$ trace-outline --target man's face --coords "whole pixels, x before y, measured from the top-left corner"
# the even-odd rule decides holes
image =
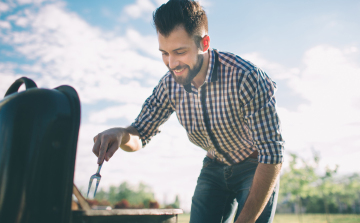
[[[191,38],[183,27],[184,26],[178,26],[172,31],[168,37],[163,36],[162,34],[158,33],[159,49],[162,53],[162,58],[165,64],[170,71],[176,82],[182,85],[189,84],[200,71],[203,63],[204,58],[203,54],[198,53],[201,52],[198,48],[193,38]]]

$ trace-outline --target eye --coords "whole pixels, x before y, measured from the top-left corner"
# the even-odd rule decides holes
[[[162,52],[163,57],[164,56],[167,56],[169,54],[165,52]]]
[[[181,51],[183,52],[177,52],[178,55],[181,55],[186,53],[186,51]]]

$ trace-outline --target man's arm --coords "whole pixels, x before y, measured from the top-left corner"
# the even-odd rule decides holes
[[[126,128],[112,128],[105,131],[101,133],[94,137],[94,141],[93,152],[98,158],[98,164],[102,163],[104,159],[107,161],[112,157],[119,147],[125,151],[130,152],[138,151],[141,147],[141,143],[140,136],[137,130],[134,127],[130,126]]]
[[[255,173],[252,185],[249,195],[239,216],[235,223],[254,223],[260,215],[265,207],[272,193],[277,182],[278,176],[280,172],[282,164],[281,163],[277,164],[267,164],[259,163]]]
[[[98,157],[98,164],[102,163],[104,160],[108,161],[113,155],[119,147],[125,151],[130,152],[136,151],[145,146],[153,136],[160,132],[159,129],[160,125],[164,123],[170,116],[174,110],[171,105],[167,91],[165,80],[168,75],[165,75],[159,82],[159,83],[154,89],[152,94],[148,97],[143,105],[140,113],[133,123],[128,128],[115,128],[109,129],[101,133],[94,137],[93,153]]]
[[[276,85],[261,69],[255,68],[247,74],[246,79],[242,80],[239,94],[243,106],[241,110],[244,116],[244,120],[247,125],[255,146],[259,153],[258,158],[259,163],[254,176],[252,186],[250,189],[249,195],[239,216],[236,223],[245,223],[255,222],[262,212],[266,205],[274,189],[277,179],[279,175],[283,160],[284,141],[281,135],[280,121],[276,109],[276,102],[275,97]]]

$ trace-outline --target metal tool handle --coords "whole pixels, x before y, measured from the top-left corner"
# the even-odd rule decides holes
[[[99,174],[101,169],[104,162],[100,164],[99,164],[96,174]]]

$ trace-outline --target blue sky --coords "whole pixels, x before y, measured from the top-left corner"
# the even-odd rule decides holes
[[[207,12],[209,20],[209,32],[212,48],[235,53],[261,67],[278,85],[277,99],[279,113],[286,142],[286,153],[294,152],[308,160],[311,156],[311,147],[321,153],[321,167],[340,165],[339,172],[345,174],[360,171],[360,166],[356,164],[360,157],[360,91],[358,87],[360,80],[360,23],[360,1],[352,1],[222,1],[206,0],[201,2]],[[91,1],[33,0],[1,0],[0,5],[0,94],[4,95],[6,90],[15,79],[24,76],[34,79],[41,88],[53,88],[63,84],[71,85],[78,91],[82,104],[82,119],[76,163],[75,182],[79,187],[86,188],[90,175],[96,171],[96,157],[91,153],[93,136],[110,127],[129,125],[138,113],[143,102],[166,71],[158,48],[157,37],[151,19],[152,11],[165,1],[161,0]],[[193,191],[205,152],[188,142],[185,132],[174,116],[163,126],[161,135],[155,137],[147,147],[136,153],[117,152],[111,160],[103,166],[101,188],[116,185],[125,180],[135,184],[142,181],[152,186],[159,201],[166,199],[170,202],[179,193],[183,209],[189,210]]]

